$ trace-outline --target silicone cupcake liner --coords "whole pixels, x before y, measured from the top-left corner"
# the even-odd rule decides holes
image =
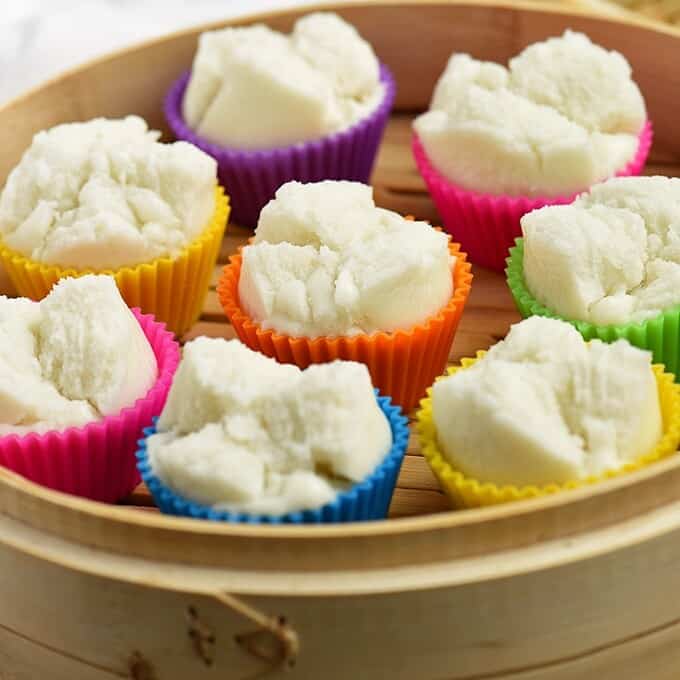
[[[381,397],[376,389],[377,402],[389,422],[392,434],[392,445],[390,450],[374,471],[363,481],[342,492],[331,502],[319,508],[302,510],[281,515],[256,515],[220,510],[188,500],[164,485],[154,473],[148,458],[146,439],[156,432],[155,425],[144,430],[145,438],[140,440],[137,453],[138,467],[142,477],[160,510],[167,514],[219,521],[274,524],[332,523],[384,519],[387,515],[391,499],[409,439],[408,421],[402,414],[400,408],[391,404],[389,397]]]
[[[408,413],[413,409],[437,376],[441,374],[446,366],[453,339],[470,291],[472,278],[471,267],[458,244],[449,243],[450,254],[457,258],[453,276],[454,292],[448,303],[435,315],[410,329],[342,337],[294,337],[263,329],[249,318],[241,308],[238,293],[238,284],[242,263],[241,251],[232,256],[218,283],[217,290],[220,301],[240,340],[249,347],[283,363],[292,363],[304,369],[311,364],[328,362],[336,359],[351,360],[363,363],[368,367],[374,385]]]
[[[483,194],[462,188],[444,177],[430,162],[418,135],[413,135],[412,148],[416,163],[446,229],[468,254],[470,262],[498,271],[503,271],[508,251],[517,236],[521,236],[520,218],[526,213],[544,206],[571,203],[580,192],[565,196],[549,197],[531,197]],[[639,175],[644,166],[651,146],[653,134],[651,121],[647,120],[640,134],[638,148],[634,157],[616,176]]]
[[[663,434],[661,439],[651,451],[617,469],[610,470],[601,475],[559,484],[540,486],[528,486],[498,485],[491,483],[484,483],[465,475],[450,464],[439,448],[432,410],[431,387],[417,414],[417,429],[423,454],[443,488],[455,507],[469,508],[486,506],[543,496],[592,484],[635,471],[676,452],[680,439],[680,385],[674,384],[674,375],[664,372],[664,366],[656,364],[651,367],[656,379],[663,421]],[[476,359],[462,359],[460,367],[450,367],[447,373],[451,375],[474,364],[486,352],[478,352]]]
[[[56,490],[104,502],[114,502],[131,492],[140,481],[134,460],[138,439],[142,432],[162,410],[179,360],[179,347],[163,324],[155,322],[151,315],[143,315],[136,309],[132,310],[152,348],[158,365],[158,378],[148,393],[118,415],[110,416],[79,428],[73,427],[60,431],[50,431],[43,434],[32,433],[22,436],[13,434],[0,437],[0,464],[32,481]]]
[[[229,214],[229,200],[221,187],[216,187],[216,209],[206,229],[174,258],[164,257],[139,265],[95,272],[89,269],[80,270],[39,263],[11,250],[0,242],[0,260],[18,293],[34,300],[40,300],[48,294],[56,281],[66,277],[77,277],[92,273],[107,274],[114,277],[122,296],[129,307],[140,307],[144,313],[151,313],[171,331],[180,336],[192,326],[200,315],[220,247]]]
[[[525,283],[523,271],[523,260],[524,250],[522,238],[517,238],[515,247],[511,248],[506,270],[507,282],[519,312],[525,317],[534,315],[560,319],[568,322],[576,328],[586,340],[597,339],[610,343],[623,338],[635,346],[652,352],[654,362],[663,364],[668,371],[676,375],[680,369],[680,306],[675,306],[648,320],[630,324],[600,326],[585,321],[570,319],[559,315],[538,302],[530,292]]]
[[[232,197],[234,221],[244,226],[255,227],[262,209],[281,185],[291,180],[314,182],[327,179],[343,179],[368,183],[377,152],[395,96],[395,80],[386,65],[380,66],[380,78],[385,90],[383,101],[372,113],[346,130],[314,140],[283,147],[259,150],[247,150],[225,147],[208,141],[194,132],[183,119],[182,102],[191,72],[186,72],[171,86],[164,103],[165,116],[176,138],[190,142],[215,158],[218,163],[218,173],[220,180]]]

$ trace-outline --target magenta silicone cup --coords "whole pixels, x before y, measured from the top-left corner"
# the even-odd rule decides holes
[[[416,163],[439,213],[443,226],[468,254],[470,262],[501,272],[505,269],[506,258],[517,237],[521,236],[520,218],[526,213],[547,205],[571,203],[581,191],[568,196],[546,197],[533,197],[483,194],[462,188],[443,176],[431,163],[418,136],[413,134],[412,148]],[[640,174],[645,164],[651,146],[653,134],[651,121],[647,120],[639,136],[638,148],[634,158],[615,176],[631,176]]]
[[[161,413],[179,361],[179,345],[161,323],[157,323],[152,315],[144,315],[137,309],[132,310],[152,348],[158,365],[158,378],[146,395],[118,414],[80,427],[73,427],[60,431],[50,431],[43,434],[32,433],[21,436],[13,434],[0,437],[0,464],[32,481],[56,490],[104,502],[114,502],[130,493],[140,481],[135,454],[144,428],[151,425],[153,417]]]
[[[184,120],[182,113],[182,101],[190,76],[188,71],[174,82],[167,94],[164,105],[165,117],[176,138],[192,143],[217,160],[219,181],[230,195],[232,206],[232,220],[244,226],[255,227],[262,209],[282,184],[292,180],[308,183],[329,179],[358,181],[368,183],[381,139],[389,117],[396,91],[395,80],[386,65],[380,64],[380,80],[384,87],[383,100],[373,112],[346,130],[325,136],[319,139],[271,149],[249,150],[226,147],[212,143],[195,133]]]

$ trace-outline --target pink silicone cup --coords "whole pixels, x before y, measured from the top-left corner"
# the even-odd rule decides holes
[[[152,315],[144,315],[136,308],[132,310],[153,350],[158,366],[158,378],[146,395],[118,414],[79,428],[74,427],[59,431],[50,431],[43,434],[32,433],[22,436],[13,434],[0,437],[0,464],[32,481],[56,490],[104,502],[113,502],[130,493],[140,481],[136,465],[135,452],[144,427],[151,425],[153,417],[159,415],[165,403],[180,357],[178,344],[162,323],[157,323]]]
[[[521,234],[520,219],[526,213],[546,205],[565,204],[572,202],[581,191],[567,196],[545,197],[532,197],[483,194],[462,188],[446,178],[430,163],[420,139],[415,133],[412,140],[412,148],[416,163],[439,213],[444,227],[468,254],[470,262],[500,272],[504,270],[509,249]],[[638,148],[634,158],[615,176],[631,176],[640,174],[645,164],[652,142],[653,133],[651,121],[647,120],[639,136]]]

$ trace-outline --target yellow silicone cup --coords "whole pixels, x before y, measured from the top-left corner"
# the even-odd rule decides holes
[[[44,298],[59,279],[95,273],[113,276],[128,307],[139,307],[145,313],[153,314],[157,321],[164,322],[169,330],[180,337],[199,319],[230,212],[229,199],[222,187],[217,186],[215,192],[215,210],[205,230],[175,257],[161,257],[147,263],[117,269],[96,271],[91,269],[79,270],[36,262],[8,248],[0,241],[0,260],[18,293],[22,296],[37,300]]]
[[[500,486],[488,482],[484,483],[466,476],[449,463],[439,448],[432,411],[432,387],[425,396],[416,415],[418,432],[421,448],[428,463],[455,507],[462,508],[480,507],[543,496],[595,483],[640,469],[647,465],[672,454],[676,451],[680,442],[680,385],[675,384],[673,374],[665,373],[663,365],[657,364],[651,366],[656,379],[663,421],[663,437],[651,451],[619,468],[608,471],[601,475],[573,481],[542,486],[518,486],[508,485]],[[449,376],[472,365],[486,353],[478,351],[476,359],[468,358],[462,359],[461,366],[448,368]]]

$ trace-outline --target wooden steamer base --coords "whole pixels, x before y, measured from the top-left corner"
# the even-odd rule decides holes
[[[320,680],[352,678],[399,678],[477,680],[678,680],[680,670],[680,456],[633,475],[555,497],[484,510],[452,513],[413,441],[399,481],[389,522],[313,527],[255,527],[197,522],[160,516],[143,488],[126,500],[127,507],[93,503],[43,489],[7,472],[0,472],[0,680],[190,680],[287,676]],[[627,20],[597,18],[587,13],[565,14],[553,6],[467,2],[410,2],[350,6],[341,9],[394,71],[399,84],[398,103],[373,180],[380,205],[437,221],[409,154],[409,119],[426,106],[435,80],[453,48],[503,62],[527,44],[570,28],[586,31],[596,41],[627,54],[644,94],[656,130],[650,173],[680,174],[680,144],[674,103],[680,98],[680,41],[672,30]],[[102,59],[62,77],[1,109],[0,181],[19,159],[35,131],[65,121],[137,113],[161,127],[161,97],[172,79],[191,62],[198,31],[189,31]],[[476,268],[472,294],[452,351],[452,361],[496,342],[517,317],[501,276]],[[233,337],[211,289],[202,321],[189,333]],[[231,224],[221,253],[222,262],[249,234]],[[261,16],[275,28],[288,29],[300,11]],[[6,278],[0,273],[0,292],[9,292]]]

